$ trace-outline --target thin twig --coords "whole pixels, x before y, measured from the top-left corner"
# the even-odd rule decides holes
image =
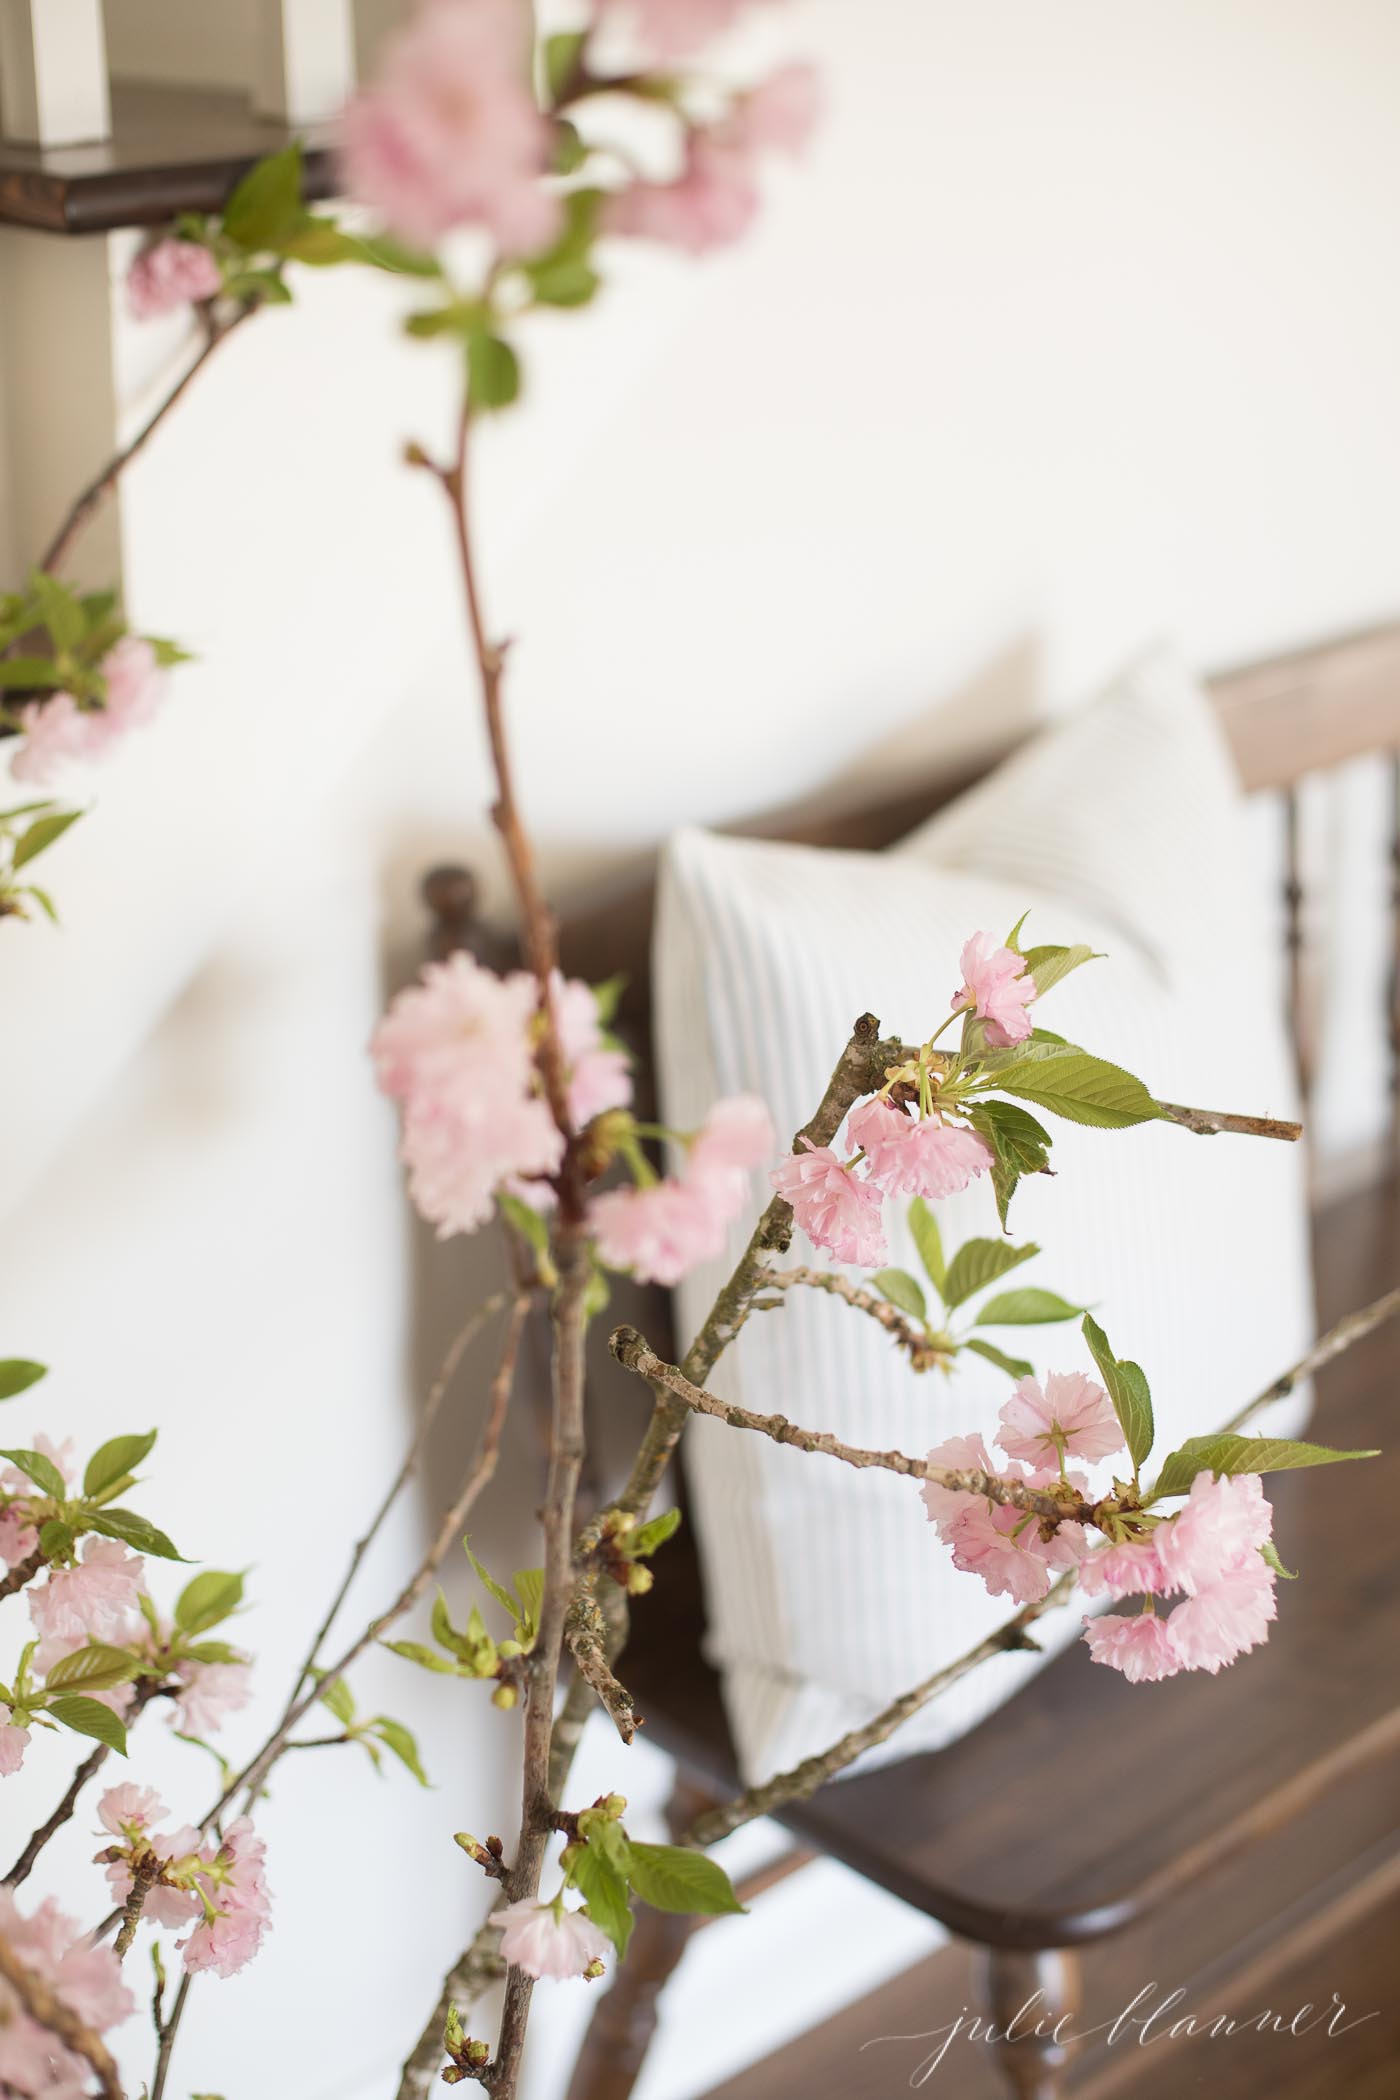
[[[893,1450],[873,1450],[848,1444],[829,1433],[803,1429],[780,1414],[758,1414],[698,1388],[677,1368],[664,1362],[636,1329],[623,1325],[610,1336],[611,1354],[627,1369],[665,1389],[688,1410],[712,1416],[731,1427],[755,1432],[801,1451],[826,1455],[858,1469],[876,1468],[932,1483],[955,1492],[966,1492],[1056,1522],[1066,1519],[1083,1522],[1091,1518],[1096,1505],[1072,1490],[1045,1491],[977,1469],[951,1469]]]
[[[77,497],[37,565],[44,571],[57,571],[98,508],[116,486],[122,474],[141,453],[159,427],[218,348],[256,309],[254,304],[242,306],[228,320],[218,321],[211,307],[200,308],[204,339],[196,356],[133,439],[118,451]]]
[[[1303,1136],[1303,1126],[1298,1122],[1258,1116],[1198,1109],[1159,1100],[1157,1105],[1165,1118],[1197,1134],[1208,1135],[1231,1133],[1295,1142]]]
[[[566,1641],[579,1672],[613,1722],[624,1744],[630,1744],[640,1723],[631,1694],[615,1675],[609,1661],[607,1625],[597,1596],[596,1581],[584,1581],[575,1594],[566,1625]]]
[[[9,1569],[0,1581],[0,1599],[17,1593],[46,1566],[45,1555],[37,1549],[32,1554]]]
[[[0,1976],[11,1987],[27,2015],[88,2064],[98,2081],[103,2100],[125,2100],[118,2068],[98,2033],[88,2025],[55,1993],[46,1980],[27,1967],[19,1958],[9,1941],[0,1933]]]
[[[1395,1288],[1364,1308],[1345,1316],[1312,1345],[1302,1358],[1222,1426],[1219,1434],[1234,1434],[1267,1406],[1288,1396],[1300,1384],[1400,1312],[1400,1288]]]
[[[107,1745],[97,1745],[77,1767],[68,1788],[50,1817],[32,1833],[23,1850],[5,1877],[3,1887],[17,1887],[27,1879],[45,1846],[72,1817],[81,1794],[106,1761],[109,1751]],[[128,1732],[141,1712],[164,1688],[163,1684],[153,1682],[138,1686],[127,1724]]]
[[[922,1371],[950,1362],[952,1353],[919,1324],[886,1299],[862,1287],[843,1274],[800,1266],[784,1270],[768,1269],[763,1276],[763,1287],[786,1291],[795,1288],[810,1288],[835,1296],[883,1326],[901,1348],[908,1352],[913,1368]]]
[[[159,2029],[157,2058],[152,2083],[150,2100],[163,2100],[172,2055],[192,1981],[192,1973],[186,1970],[181,1979],[170,2017]]]
[[[360,1566],[398,1498],[415,1471],[442,1404],[465,1351],[482,1327],[509,1302],[509,1293],[501,1290],[492,1296],[469,1317],[452,1340],[427,1395],[422,1412],[402,1464],[376,1510],[364,1535],[355,1544],[347,1568],[301,1664],[288,1705],[293,1705],[315,1667],[323,1645],[353,1583]]]

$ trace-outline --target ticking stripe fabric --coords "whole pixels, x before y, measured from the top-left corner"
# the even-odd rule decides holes
[[[1178,663],[1156,654],[1085,711],[1053,728],[889,855],[845,854],[682,831],[664,854],[656,941],[658,1049],[665,1120],[693,1128],[716,1095],[752,1090],[766,1098],[783,1133],[807,1120],[854,1019],[867,1008],[910,1041],[926,1036],[947,1011],[963,939],[983,927],[1001,936],[1029,908],[1026,941],[1088,941],[1110,958],[1083,968],[1047,998],[1044,1024],[1138,1073],[1165,1099],[1284,1115],[1294,1106],[1290,1059],[1268,965],[1274,918],[1249,877],[1241,803],[1207,698]],[[1000,1624],[1013,1607],[954,1570],[926,1519],[916,1485],[697,1419],[687,1429],[686,1462],[706,1582],[710,1657],[719,1668],[746,1778],[753,1782],[821,1748]],[[1044,1119],[1054,1125],[1056,1176],[1022,1184],[1011,1213],[1012,1234],[1045,1250],[1014,1277],[1094,1306],[1116,1349],[1141,1361],[1153,1386],[1161,1450],[1213,1427],[1307,1347],[1312,1317],[1302,1148],[1234,1138],[1199,1139],[1161,1124],[1112,1134]],[[877,1325],[823,1294],[793,1291],[781,1310],[754,1316],[711,1380],[719,1393],[863,1444],[920,1452],[950,1434],[991,1428],[1011,1382],[992,1365],[966,1355],[952,1379],[914,1375]],[[991,1661],[929,1707],[868,1763],[947,1743],[1011,1695],[1045,1659],[1023,1653]],[[1075,1325],[1001,1331],[990,1337],[1043,1369],[1092,1367]],[[986,1182],[938,1207],[946,1246],[999,1230]],[[726,1261],[688,1279],[680,1294],[681,1327],[694,1329],[747,1234],[736,1224]],[[893,1263],[919,1270],[900,1204],[887,1204]],[[1046,1656],[1077,1637],[1081,1606],[1042,1621]],[[1304,1418],[1297,1398],[1266,1423],[1285,1434]],[[814,1258],[799,1232],[793,1259]]]

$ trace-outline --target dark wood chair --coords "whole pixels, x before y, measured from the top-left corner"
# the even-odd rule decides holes
[[[1400,1455],[1391,1420],[1400,1338],[1385,1330],[1344,1358],[1320,1379],[1319,1435],[1342,1445],[1392,1445],[1382,1462],[1274,1482],[1282,1532],[1306,1571],[1264,1650],[1216,1679],[1184,1675],[1141,1697],[1076,1644],[958,1744],[834,1786],[781,1816],[794,1848],[742,1892],[749,1898],[819,1854],[832,1856],[941,1924],[970,1949],[981,2007],[1003,2022],[1038,1991],[1047,2026],[1078,2003],[1081,1953],[1167,1920],[1174,1986],[1222,1969],[1276,1919],[1280,1962],[1331,1916],[1347,1920],[1400,1890],[1400,1558],[1394,1546]],[[1247,787],[1284,795],[1288,863],[1281,922],[1291,961],[1291,1016],[1305,1091],[1311,1076],[1313,1038],[1298,813],[1303,778],[1365,753],[1390,753],[1397,788],[1392,885],[1400,896],[1400,629],[1391,629],[1228,675],[1211,687]],[[677,1763],[675,1828],[737,1784],[718,1680],[701,1658],[703,1606],[698,1565],[685,1529],[667,1550],[664,1582],[637,1606],[621,1672],[654,1739]],[[617,1983],[598,2004],[567,2100],[626,2100],[656,2026],[658,1996],[683,1956],[691,1923],[644,1911]],[[1316,1216],[1320,1316],[1327,1323],[1387,1289],[1400,1275],[1400,1197],[1387,1177]],[[653,893],[649,875],[592,909],[565,915],[565,967],[589,978],[630,973],[619,1024],[638,1052],[642,1100],[650,1094],[648,941]],[[747,828],[774,837],[866,850],[892,844],[962,781],[863,807],[794,810]],[[1026,2100],[1050,2100],[1074,2080],[1067,2052],[1046,2032],[999,2049],[1002,2087]],[[436,949],[479,942],[462,876],[438,869],[424,886],[438,913]],[[667,1294],[622,1288],[615,1308],[676,1360]],[[642,1402],[600,1346],[593,1384],[600,1417],[640,1427]],[[865,2057],[842,2068],[841,2091],[903,2091],[911,2067]],[[763,2076],[725,2090],[769,2099],[810,2090],[811,2064],[787,2083],[780,2058]],[[1392,974],[1387,1022],[1393,1055],[1400,1060],[1400,985]]]

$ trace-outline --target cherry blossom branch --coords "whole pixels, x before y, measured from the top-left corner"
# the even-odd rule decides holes
[[[29,1557],[10,1568],[0,1582],[0,1598],[15,1594],[26,1586],[28,1582],[41,1572],[46,1564],[44,1554],[38,1548]]]
[[[196,356],[134,437],[114,455],[74,501],[38,564],[41,570],[52,572],[59,568],[98,509],[115,488],[122,474],[144,450],[152,437],[220,345],[256,310],[256,303],[239,306],[232,316],[221,321],[209,306],[199,308],[203,341]]]
[[[99,2035],[59,1998],[46,1981],[21,1962],[8,1940],[0,1933],[0,1975],[14,1992],[27,2015],[90,2065],[104,2100],[124,2100],[124,2093],[117,2067]]]
[[[451,1341],[429,1391],[403,1461],[363,1536],[355,1543],[348,1566],[309,1647],[293,1686],[293,1702],[318,1663],[320,1651],[346,1598],[362,1562],[404,1488],[413,1475],[462,1357],[483,1326],[510,1302],[510,1293],[501,1290],[488,1299],[469,1317]]]
[[[565,1638],[579,1673],[613,1721],[624,1744],[630,1744],[641,1721],[636,1714],[632,1696],[612,1672],[609,1655],[609,1632],[597,1594],[596,1581],[584,1580],[575,1594],[566,1623]]]
[[[782,1290],[805,1288],[819,1290],[836,1297],[875,1320],[887,1330],[899,1346],[907,1351],[916,1370],[925,1370],[950,1360],[950,1351],[934,1341],[922,1327],[877,1293],[864,1289],[839,1272],[821,1271],[800,1266],[785,1270],[769,1269],[764,1276],[764,1287]]]
[[[877,1451],[847,1444],[829,1433],[803,1429],[779,1414],[759,1414],[722,1399],[693,1385],[679,1369],[664,1362],[634,1327],[619,1326],[610,1337],[611,1352],[623,1367],[667,1389],[686,1409],[714,1417],[732,1427],[752,1431],[802,1451],[827,1455],[855,1468],[877,1468],[937,1484],[952,1491],[967,1492],[1053,1521],[1090,1519],[1096,1505],[1071,1490],[1044,1491],[976,1469],[950,1469],[892,1450]]]
[[[103,1765],[110,1753],[107,1745],[98,1744],[77,1767],[68,1788],[50,1817],[32,1833],[19,1857],[4,1878],[3,1887],[15,1888],[27,1879],[45,1846],[71,1818],[83,1791]],[[128,1724],[128,1732],[138,1716],[164,1687],[156,1682],[138,1686]]]
[[[1220,1427],[1219,1434],[1231,1434],[1241,1429],[1267,1406],[1290,1395],[1297,1386],[1400,1312],[1400,1288],[1395,1288],[1364,1308],[1345,1316],[1323,1335],[1300,1360]]]
[[[1199,1109],[1158,1100],[1157,1105],[1165,1118],[1197,1134],[1208,1135],[1227,1133],[1250,1135],[1290,1142],[1298,1142],[1304,1132],[1301,1123],[1259,1116]]]
[[[163,2100],[174,2046],[192,1982],[192,1973],[186,1970],[181,1979],[169,2020],[157,2023],[158,2051],[149,2100]]]

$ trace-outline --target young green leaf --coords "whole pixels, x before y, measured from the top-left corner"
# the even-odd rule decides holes
[[[973,1336],[967,1339],[961,1346],[995,1365],[1017,1380],[1033,1375],[1034,1366],[1030,1361],[1009,1356],[982,1338]]]
[[[462,1674],[459,1665],[421,1643],[409,1640],[396,1640],[381,1644],[397,1655],[435,1673],[457,1675]]]
[[[1101,959],[1091,947],[1081,944],[1070,946],[1038,946],[1026,952],[1026,968],[1036,985],[1038,995],[1042,996],[1073,970],[1094,959]]]
[[[1081,1330],[1099,1369],[1124,1435],[1135,1469],[1140,1469],[1150,1455],[1155,1433],[1155,1426],[1149,1386],[1145,1375],[1136,1363],[1115,1358],[1105,1333],[1092,1316],[1085,1313]]]
[[[370,1724],[370,1729],[377,1737],[409,1770],[422,1787],[428,1788],[431,1784],[422,1765],[417,1743],[411,1731],[401,1723],[386,1716],[380,1716]]]
[[[56,1560],[64,1558],[71,1552],[76,1535],[71,1525],[57,1518],[51,1518],[41,1525],[39,1531],[39,1548],[47,1560]]]
[[[944,1297],[947,1307],[952,1310],[1012,1269],[1037,1255],[1041,1249],[1033,1242],[1017,1248],[995,1239],[973,1238],[958,1249],[948,1268]]]
[[[464,1539],[464,1548],[474,1570],[488,1592],[514,1621],[520,1614],[519,1602],[509,1589],[492,1577],[473,1552],[468,1542]]]
[[[542,50],[547,104],[552,108],[573,74],[582,54],[588,35],[587,30],[558,32],[544,39]]]
[[[634,1893],[654,1908],[676,1914],[718,1915],[743,1912],[727,1875],[718,1864],[693,1848],[631,1843],[629,1878]]]
[[[1295,1440],[1245,1437],[1234,1433],[1190,1438],[1165,1459],[1153,1493],[1160,1496],[1185,1494],[1198,1473],[1205,1471],[1227,1476],[1297,1469],[1378,1457],[1378,1450],[1343,1450]]]
[[[1032,1287],[1023,1287],[999,1294],[984,1302],[977,1315],[976,1326],[1025,1325],[1050,1324],[1080,1317],[1085,1308],[1071,1304],[1054,1292]]]
[[[62,674],[50,657],[9,657],[0,662],[0,690],[23,691],[32,689],[53,690],[62,684]]]
[[[923,1267],[941,1300],[946,1279],[946,1264],[940,1231],[935,1216],[921,1196],[911,1200],[907,1214],[909,1226]]]
[[[927,1319],[927,1309],[924,1293],[913,1276],[900,1268],[884,1268],[871,1277],[873,1285],[880,1294],[900,1310],[921,1323]]]
[[[1049,1134],[1031,1113],[1010,1102],[983,1099],[968,1110],[970,1124],[991,1145],[994,1155],[991,1178],[1001,1226],[1006,1229],[1010,1202],[1021,1177],[1047,1170],[1052,1140]]]
[[[355,1699],[345,1678],[337,1678],[318,1692],[318,1699],[341,1725],[348,1729],[354,1725],[356,1711]]]
[[[136,1657],[116,1647],[94,1641],[53,1663],[46,1677],[46,1687],[49,1692],[65,1688],[80,1688],[87,1692],[106,1690],[131,1681],[139,1674],[140,1666]]]
[[[45,1711],[50,1717],[73,1731],[102,1743],[122,1756],[126,1755],[126,1731],[120,1719],[108,1706],[90,1697],[65,1694],[46,1703]]]
[[[1031,1101],[1064,1119],[1092,1127],[1118,1130],[1161,1118],[1161,1109],[1141,1080],[1117,1066],[1074,1047],[1031,1042],[1008,1051],[990,1053],[981,1068],[996,1090]]]
[[[511,1227],[519,1233],[538,1256],[547,1256],[549,1252],[549,1225],[543,1213],[509,1193],[499,1193],[497,1199],[501,1212]]]
[[[244,1579],[243,1573],[208,1570],[195,1577],[181,1592],[175,1607],[175,1624],[186,1635],[196,1635],[210,1629],[237,1610],[243,1599]]]
[[[71,589],[50,572],[36,569],[31,572],[30,585],[40,622],[50,635],[57,650],[67,651],[76,649],[83,639],[87,624],[81,602]]]
[[[86,1527],[103,1535],[121,1540],[138,1552],[176,1561],[185,1559],[165,1533],[137,1513],[118,1508],[87,1512],[83,1520]]]
[[[148,1454],[156,1441],[158,1432],[154,1430],[143,1435],[137,1434],[115,1438],[102,1445],[90,1458],[83,1478],[83,1495],[95,1498],[132,1473]]]
[[[519,361],[513,348],[503,339],[487,331],[477,331],[470,337],[467,347],[467,363],[470,400],[474,408],[481,410],[498,410],[510,405],[519,397],[521,382]]]
[[[65,1498],[66,1488],[63,1476],[55,1464],[43,1454],[23,1449],[0,1450],[0,1458],[6,1459],[30,1479],[47,1496],[59,1501]]]
[[[512,1578],[513,1585],[520,1601],[516,1612],[517,1636],[526,1647],[533,1643],[538,1631],[544,1596],[545,1571],[541,1568],[514,1571]]]
[[[11,866],[15,872],[30,862],[54,843],[85,813],[80,810],[67,810],[40,817],[29,827],[15,845]]]
[[[629,1905],[625,1882],[592,1841],[580,1847],[569,1868],[570,1879],[583,1898],[592,1921],[612,1941],[620,1958],[625,1957],[634,1922]]]
[[[1272,1540],[1266,1540],[1258,1550],[1267,1565],[1280,1577],[1289,1581],[1298,1579],[1297,1571],[1290,1571],[1283,1562]]]
[[[15,1397],[27,1390],[47,1375],[47,1367],[34,1361],[22,1359],[0,1359],[0,1402]]]
[[[303,228],[308,215],[302,202],[302,148],[296,143],[259,161],[237,185],[224,210],[223,227],[229,238],[251,254],[279,249]]]
[[[645,1559],[659,1549],[679,1528],[682,1521],[682,1514],[679,1508],[672,1508],[651,1519],[627,1534],[626,1541],[628,1557],[632,1559]]]

